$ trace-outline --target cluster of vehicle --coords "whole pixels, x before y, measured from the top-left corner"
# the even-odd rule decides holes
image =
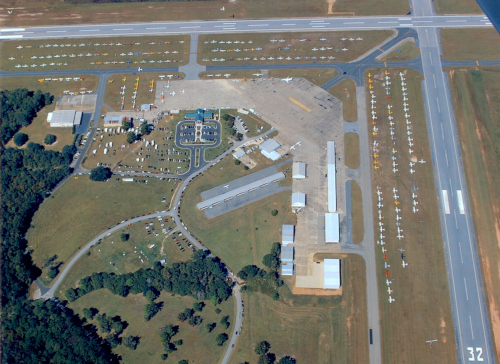
[[[165,228],[165,223],[169,221],[168,217],[163,219],[160,215],[157,218],[161,228],[164,235],[172,231],[172,227]],[[147,232],[148,235],[153,234],[157,238],[160,234],[155,231],[155,227],[153,222],[145,222],[145,228]],[[149,218],[152,219],[154,218]]]

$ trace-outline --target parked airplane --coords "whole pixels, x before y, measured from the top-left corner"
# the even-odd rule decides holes
[[[386,262],[384,262],[385,268],[386,269],[390,267],[390,265]]]
[[[390,289],[390,287],[388,287],[387,292],[390,294],[392,294],[393,290]]]
[[[422,164],[426,163],[426,161],[422,159],[417,162]]]
[[[395,302],[395,299],[394,299],[390,296],[389,295],[389,299],[388,299],[391,304],[394,300]]]
[[[185,94],[185,90],[184,89],[180,92],[183,94]]]
[[[409,154],[413,154],[413,151],[410,147],[409,152]]]
[[[401,259],[404,259],[405,257],[403,253],[401,253]]]
[[[175,94],[175,91],[174,91],[170,93],[171,96],[175,96],[176,92]]]
[[[229,73],[225,74],[224,73],[224,77],[226,77],[227,78],[231,76],[231,74],[227,74]]]
[[[142,70],[142,68],[140,66],[138,69],[138,72],[141,72]]]
[[[404,236],[400,234],[398,234],[397,237],[400,241],[402,238],[404,238]]]
[[[408,263],[405,263],[403,259],[402,264],[402,265],[404,269],[407,265],[408,267]]]
[[[415,213],[419,211],[419,209],[416,209],[414,205],[413,208],[413,213]]]
[[[395,168],[394,168],[392,169],[393,173],[395,173],[399,170]]]
[[[389,281],[387,278],[386,280],[386,284],[388,287],[391,283],[392,285],[392,281]]]
[[[345,38],[341,38],[342,41],[344,41],[348,39],[344,37]]]
[[[253,74],[253,76],[259,77],[264,75],[261,73],[256,73],[258,74]]]
[[[376,205],[380,208],[382,208],[384,205],[380,202]]]
[[[381,249],[384,254],[386,251],[386,250],[383,246],[382,249]]]
[[[413,199],[413,204],[414,206],[418,205],[418,201],[414,200]]]
[[[294,79],[292,77],[288,77],[284,79],[281,79],[281,80],[286,82],[287,83],[288,83],[292,80]]]

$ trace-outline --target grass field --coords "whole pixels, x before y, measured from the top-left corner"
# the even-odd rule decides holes
[[[481,9],[475,0],[434,0],[434,6],[437,14],[481,14],[483,13]]]
[[[380,58],[379,61],[386,62],[399,62],[410,61],[416,58],[420,53],[420,49],[418,48],[413,40],[408,40],[401,44],[394,50],[383,57]]]
[[[233,272],[237,272],[244,266],[250,264],[261,264],[264,255],[269,253],[272,244],[281,240],[280,230],[283,223],[294,223],[295,215],[291,213],[291,192],[287,191],[279,193],[210,220],[206,219],[203,213],[197,209],[196,204],[201,200],[200,193],[211,188],[257,171],[271,165],[271,161],[267,159],[251,170],[244,170],[243,164],[235,166],[233,156],[225,158],[214,167],[209,169],[189,184],[185,192],[181,204],[181,218],[192,233],[217,256],[229,266]],[[274,217],[270,214],[273,209],[278,209],[278,215]]]
[[[371,73],[377,104],[377,132],[375,136],[372,132],[373,124],[369,122],[370,147],[375,140],[379,143],[376,157],[378,169],[372,169],[373,212],[376,237],[379,241],[379,221],[383,222],[384,257],[381,247],[377,245],[376,256],[381,318],[382,353],[384,363],[457,363],[456,349],[447,275],[433,172],[421,84],[421,74],[411,69],[380,68],[367,70],[366,74]],[[406,125],[403,107],[403,97],[400,84],[399,72],[404,72],[411,125]],[[396,122],[393,126],[396,139],[392,141],[387,120],[389,115],[388,105],[392,105],[391,114]],[[391,98],[387,100],[384,86],[386,71],[391,79]],[[438,340],[439,350],[429,350],[425,343],[431,336]],[[414,165],[415,174],[410,174],[410,161],[416,162],[418,157],[428,163]],[[389,304],[386,279],[392,280],[390,296],[397,301]],[[382,193],[382,206],[378,206],[377,185]],[[414,145],[409,148],[407,136],[410,130]],[[403,240],[397,239],[397,228],[403,229]],[[413,212],[413,199],[418,201],[418,211]],[[405,248],[403,258],[398,248]],[[406,268],[402,267],[402,260],[409,264]],[[393,195],[393,188],[396,188],[397,199]],[[393,174],[393,162],[398,163]],[[371,110],[370,104],[367,99],[367,110]],[[381,210],[381,220],[377,210]],[[385,263],[391,265],[387,269]]]
[[[357,244],[361,243],[364,238],[363,212],[363,204],[361,188],[357,182],[351,180],[351,207],[352,229],[352,235],[353,243]]]
[[[250,113],[246,115],[245,114],[237,113],[238,116],[243,120],[249,131],[245,135],[250,138],[259,135],[268,131],[271,127],[269,124],[254,114]]]
[[[345,79],[335,84],[335,85],[327,91],[330,93],[342,102],[343,116],[344,120],[348,122],[356,122],[358,118],[357,113],[356,90],[356,85],[354,81],[350,79]]]
[[[359,139],[359,135],[353,132],[349,132],[344,134],[344,146],[345,164],[348,168],[355,169],[359,167],[360,163]]]
[[[93,38],[88,40],[12,40],[0,42],[0,67],[3,71],[48,70],[66,70],[101,69],[122,67],[175,66],[179,66],[188,62],[189,56],[189,35],[173,35],[171,36],[122,37]],[[26,63],[28,67],[15,67]]]
[[[270,351],[278,357],[289,355],[294,357],[298,363],[313,363],[318,364],[337,363],[368,363],[368,335],[366,299],[366,285],[364,261],[359,255],[342,256],[343,294],[338,296],[316,296],[292,295],[288,287],[293,284],[293,277],[285,277],[286,285],[279,289],[280,299],[276,302],[267,294],[255,291],[248,291],[243,293],[245,308],[245,317],[239,340],[236,346],[231,362],[238,363],[246,362],[256,363],[258,357],[254,351],[256,344],[264,339],[272,345]]]
[[[176,127],[177,123],[184,119],[184,113],[170,116],[166,115],[154,122],[155,128],[149,135],[145,135],[141,140],[131,144],[126,143],[126,134],[122,131],[113,135],[112,130],[117,128],[104,128],[102,121],[99,121],[100,130],[94,135],[94,139],[88,151],[88,155],[83,166],[89,169],[95,168],[99,163],[107,165],[111,168],[117,166],[116,170],[120,172],[123,171],[182,174],[188,171],[190,163],[190,150],[176,147],[174,139]],[[139,121],[135,120],[133,127],[139,127]],[[104,154],[105,149],[108,149],[108,153]],[[155,143],[155,146],[151,145],[151,141]],[[95,156],[92,150],[96,150]],[[157,144],[159,149],[155,149]],[[110,142],[114,144],[111,147]]]
[[[198,63],[205,65],[238,65],[251,63],[266,65],[286,62],[291,64],[296,63],[331,62],[347,62],[352,61],[379,44],[392,35],[392,31],[386,30],[376,31],[349,31],[327,32],[291,33],[251,33],[229,34],[208,34],[200,35],[198,47]]]
[[[320,87],[325,83],[336,77],[338,75],[338,71],[334,69],[322,69],[318,70],[310,69],[292,69],[288,70],[282,69],[280,70],[269,70],[268,74],[271,77],[281,78],[292,77],[301,77],[316,85]]]
[[[143,11],[137,11],[138,3],[110,3],[106,4],[63,2],[56,0],[44,0],[33,2],[26,0],[5,0],[2,6],[14,10],[12,15],[4,14],[0,20],[0,26],[20,26],[86,24],[121,23],[126,19],[130,22],[145,22],[191,20],[228,19],[233,13],[236,19],[246,19],[282,17],[284,13],[289,17],[313,17],[331,15],[404,15],[410,11],[408,3],[395,0],[376,1],[372,0],[360,0],[354,1],[340,0],[333,2],[328,2],[321,0],[275,0],[272,6],[257,0],[250,0],[245,2],[244,6],[237,2],[229,2],[221,0],[206,2],[169,2],[165,3],[153,2],[143,6]],[[220,11],[223,6],[225,11]]]
[[[451,61],[463,61],[500,60],[500,36],[494,28],[469,28],[467,29],[440,29],[443,59]]]
[[[128,326],[120,337],[132,336],[140,336],[140,343],[135,351],[126,348],[122,345],[117,346],[113,351],[122,357],[121,362],[125,364],[144,363],[153,364],[165,362],[160,358],[164,351],[160,336],[162,328],[170,324],[179,325],[179,333],[173,337],[172,341],[183,340],[183,344],[174,352],[169,354],[167,363],[176,363],[184,359],[197,363],[217,363],[225,352],[228,344],[220,347],[216,344],[216,336],[221,333],[226,332],[229,336],[233,329],[234,315],[234,297],[218,306],[222,312],[217,315],[214,307],[208,300],[200,315],[204,320],[200,326],[192,328],[187,322],[180,323],[176,316],[186,308],[191,308],[195,300],[190,297],[175,296],[164,292],[157,298],[156,302],[164,302],[164,308],[148,322],[144,322],[143,309],[148,300],[142,295],[130,295],[125,298],[112,294],[104,289],[93,292],[80,298],[68,306],[81,316],[83,308],[93,307],[98,309],[100,313],[105,313],[111,317],[118,315],[122,321],[126,321]],[[228,329],[224,330],[219,323],[222,317],[228,315],[231,325]],[[217,323],[216,327],[210,334],[205,330],[205,323]]]
[[[35,263],[41,267],[45,260],[57,254],[57,261],[63,263],[62,270],[64,266],[77,251],[94,237],[123,220],[158,210],[166,210],[172,194],[171,190],[177,181],[169,182],[153,178],[148,178],[148,184],[135,183],[110,180],[104,183],[91,181],[88,176],[72,177],[64,184],[49,198],[44,201],[35,215],[27,235],[30,249],[33,249],[32,257]],[[163,197],[167,197],[167,203],[161,203]]]
[[[496,360],[500,361],[500,319],[499,315],[500,293],[497,288],[500,283],[500,275],[497,265],[500,258],[499,210],[500,202],[500,188],[496,182],[500,174],[500,132],[498,121],[500,114],[500,73],[498,68],[481,68],[476,70],[468,69],[456,69],[449,73],[450,86],[461,148],[473,221],[482,267],[482,274],[492,329]]]
[[[95,272],[105,272],[121,274],[135,271],[142,268],[152,267],[154,263],[164,259],[169,265],[175,262],[186,261],[191,257],[192,253],[185,242],[185,238],[179,241],[185,250],[181,251],[175,243],[172,235],[176,227],[171,218],[159,220],[155,218],[145,222],[135,223],[105,238],[98,244],[92,247],[87,254],[78,260],[59,287],[58,295],[65,299],[64,292],[71,287],[75,287],[79,280]],[[123,243],[120,237],[122,233],[129,234],[129,239]],[[160,236],[150,233],[145,229],[146,225],[151,231],[155,230]],[[167,235],[162,232],[163,228],[167,229]],[[168,233],[169,228],[173,230]]]
[[[205,149],[204,154],[204,160],[209,161],[213,160],[228,149],[233,143],[233,141],[229,139],[230,134],[229,133],[230,129],[227,124],[222,118],[225,113],[229,114],[233,116],[235,115],[234,110],[222,110],[220,114],[221,132],[220,139],[220,143],[216,147],[210,148]]]
[[[48,92],[55,97],[52,104],[45,107],[38,112],[37,116],[29,126],[21,128],[20,132],[27,134],[29,137],[29,141],[44,145],[43,141],[46,134],[52,134],[56,136],[57,140],[51,145],[45,145],[46,150],[56,150],[61,151],[64,146],[73,143],[74,136],[72,133],[72,128],[51,128],[47,120],[47,114],[55,109],[58,96],[63,95],[63,91],[68,89],[76,91],[96,90],[98,81],[96,76],[90,75],[86,75],[79,81],[58,81],[49,81],[39,82],[38,77],[12,77],[0,78],[0,90],[10,90],[18,88],[24,88],[35,91],[39,89],[43,92]],[[12,140],[7,145],[7,147],[16,147]],[[74,78],[81,77],[75,74]]]

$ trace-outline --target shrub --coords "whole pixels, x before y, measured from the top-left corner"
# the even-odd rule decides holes
[[[56,140],[56,136],[51,134],[47,134],[44,139],[44,143],[48,145],[49,145],[53,144]]]
[[[19,147],[25,144],[29,139],[28,135],[20,132],[19,132],[15,134],[13,139],[16,146],[20,146]]]
[[[108,180],[111,177],[112,173],[110,169],[106,167],[99,166],[91,170],[90,177],[91,180],[96,181],[104,181]]]

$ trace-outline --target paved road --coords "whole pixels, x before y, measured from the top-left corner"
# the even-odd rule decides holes
[[[433,12],[427,15],[428,10],[424,10],[423,16],[389,16],[355,17],[293,18],[283,19],[199,21],[167,22],[124,24],[109,24],[62,26],[50,26],[9,29],[0,29],[0,39],[10,38],[39,39],[79,37],[84,38],[111,36],[149,35],[163,35],[185,33],[258,32],[281,31],[323,31],[345,29],[378,29],[420,27],[489,27],[493,25],[485,15],[468,15],[434,16]],[[420,9],[420,4],[412,4],[416,9]]]
[[[442,70],[438,33],[435,28],[418,29],[419,35],[423,69],[425,79],[423,83],[428,130],[430,139],[437,193],[440,204],[440,217],[445,250],[456,338],[459,362],[479,361],[479,356],[487,363],[495,363],[489,321],[483,291],[480,267],[468,200],[460,149],[451,100],[447,76]],[[450,213],[445,212],[442,190],[448,190]],[[460,214],[459,203],[463,202],[465,214]],[[463,200],[459,201],[458,190],[462,191]]]

